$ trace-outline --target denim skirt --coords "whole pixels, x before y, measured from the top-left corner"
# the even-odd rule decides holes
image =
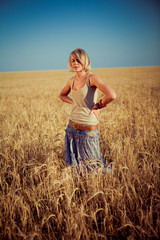
[[[80,164],[81,165],[86,164],[91,161],[92,163],[92,160],[97,160],[101,163],[104,164],[103,158],[102,157],[100,153],[99,142],[99,138],[98,129],[90,131],[78,130],[74,129],[72,126],[68,125],[65,131],[66,132],[65,137],[65,162],[69,165],[74,165],[76,166]]]

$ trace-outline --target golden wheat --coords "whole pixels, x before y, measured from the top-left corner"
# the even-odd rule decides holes
[[[159,137],[159,101],[160,79],[160,67],[146,67],[142,68],[100,69],[92,70],[113,88],[117,94],[117,100],[101,110],[100,131],[100,145],[102,155],[106,162],[112,163],[113,174],[105,174],[101,166],[94,172],[77,174],[75,167],[66,167],[64,161],[64,137],[71,106],[60,101],[58,94],[72,74],[66,70],[60,71],[51,71],[16,73],[0,73],[0,106],[1,112],[0,116],[1,126],[0,167],[0,239],[24,239],[28,240],[45,239],[79,240],[92,239],[158,239],[160,235],[160,191],[159,184],[160,180]],[[103,95],[99,92],[99,98]]]

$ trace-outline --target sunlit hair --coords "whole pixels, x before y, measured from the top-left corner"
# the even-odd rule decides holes
[[[83,49],[78,48],[76,49],[75,50],[71,52],[68,63],[68,65],[72,72],[71,61],[71,56],[74,56],[77,60],[79,62],[83,65],[85,71],[87,72],[91,69],[91,65],[90,60],[87,54]]]

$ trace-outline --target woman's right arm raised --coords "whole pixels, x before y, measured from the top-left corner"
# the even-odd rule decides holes
[[[68,97],[68,93],[69,94],[71,90],[71,86],[72,84],[73,78],[70,78],[67,83],[65,87],[64,87],[60,93],[59,97],[60,97],[61,100],[67,103],[72,104],[73,103],[72,99]]]

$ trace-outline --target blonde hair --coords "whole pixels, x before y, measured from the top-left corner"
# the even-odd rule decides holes
[[[83,49],[79,48],[75,49],[75,50],[71,52],[68,63],[68,67],[72,70],[71,63],[71,55],[75,57],[83,66],[85,71],[88,72],[90,70],[91,66],[90,60],[87,54]]]

